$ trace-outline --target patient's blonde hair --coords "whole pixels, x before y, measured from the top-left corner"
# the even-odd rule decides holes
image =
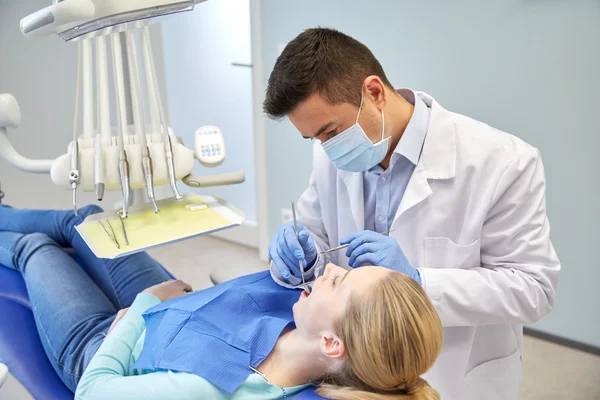
[[[328,376],[318,390],[319,395],[336,400],[437,400],[441,397],[421,376],[431,367],[441,350],[443,342],[443,333],[441,323],[434,307],[421,286],[408,276],[394,271],[374,285],[367,295],[350,298],[345,316],[334,325],[334,330],[344,344],[346,349],[344,371],[336,376]]]

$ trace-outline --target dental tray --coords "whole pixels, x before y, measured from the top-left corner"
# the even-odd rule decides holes
[[[241,225],[245,218],[243,212],[217,196],[203,196],[193,193],[187,193],[179,202],[173,198],[157,201],[160,212],[155,214],[152,204],[148,203],[130,207],[127,218],[122,219],[122,224],[116,211],[109,211],[88,216],[76,229],[94,254],[99,258],[113,259],[194,237],[212,233]],[[124,226],[128,244],[123,233]]]

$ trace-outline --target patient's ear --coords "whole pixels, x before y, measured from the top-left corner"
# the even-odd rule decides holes
[[[333,359],[338,360],[343,360],[345,353],[345,347],[343,343],[340,338],[331,332],[327,332],[322,335],[320,345],[321,352],[326,356]]]

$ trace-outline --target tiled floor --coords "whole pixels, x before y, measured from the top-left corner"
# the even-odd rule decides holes
[[[600,399],[600,357],[577,351],[530,337],[525,337],[524,375],[522,381],[521,400],[589,400]],[[258,259],[258,251],[209,237],[204,237],[183,242],[154,250],[150,253],[179,278],[191,284],[195,290],[201,289],[212,285],[209,276],[211,272],[218,273],[225,279],[267,268],[267,265]],[[30,400],[31,398],[13,378],[9,378],[0,392],[0,400]]]

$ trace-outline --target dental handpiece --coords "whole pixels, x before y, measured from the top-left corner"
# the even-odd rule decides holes
[[[71,152],[71,168],[69,172],[69,180],[73,193],[73,206],[75,215],[78,215],[77,208],[77,201],[76,192],[80,177],[78,168],[79,164],[79,151],[78,140],[74,140],[72,145]]]
[[[176,180],[175,169],[172,144],[170,135],[167,132],[165,143],[165,150],[169,180],[170,185],[173,192],[175,196],[176,200],[180,200],[184,197],[179,193],[177,186]]]
[[[153,203],[155,213],[158,213],[160,211],[156,202],[155,197],[153,183],[153,175],[152,160],[150,156],[149,150],[147,146],[144,146],[142,156],[142,166],[145,178],[148,199]]]
[[[149,85],[148,93],[150,98],[155,98],[154,104],[158,112],[159,119],[162,129],[169,180],[170,186],[176,199],[180,201],[183,197],[178,190],[176,177],[172,142],[169,134],[167,117],[163,106],[159,88],[157,76],[155,68],[149,28],[145,27],[142,33],[142,39],[144,58],[146,64],[146,68],[149,75],[147,81]]]
[[[130,193],[129,170],[129,165],[127,160],[127,156],[125,150],[121,150],[119,161],[119,170],[121,182],[123,201],[123,206],[122,217],[127,219],[128,213],[129,197]]]
[[[95,189],[98,202],[103,200],[105,188],[104,179],[104,167],[103,152],[101,135],[99,132],[96,136],[96,140],[95,142],[96,146],[95,153]]]

